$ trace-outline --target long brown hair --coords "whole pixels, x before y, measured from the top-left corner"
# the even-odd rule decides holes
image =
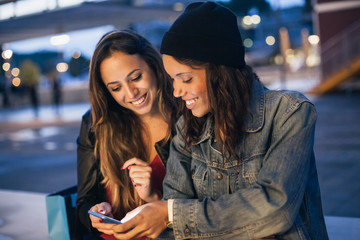
[[[208,118],[213,118],[214,124],[214,132],[216,140],[223,150],[223,154],[225,161],[231,157],[239,157],[236,151],[236,146],[245,134],[245,121],[249,113],[249,109],[252,85],[253,80],[258,80],[256,75],[252,70],[250,66],[246,66],[243,68],[237,68],[209,63],[188,59],[175,58],[179,63],[184,64],[193,68],[205,68],[206,74],[207,93],[210,105],[210,113],[200,118],[193,116],[190,110],[186,108],[184,103],[180,106],[184,117],[185,124],[183,134],[186,142],[186,146],[190,146],[191,144],[196,142],[205,129],[205,124]]]
[[[101,172],[104,178],[103,182],[106,188],[110,189],[112,196],[112,206],[115,214],[122,216],[127,212],[132,209],[143,203],[134,190],[133,186],[127,172],[121,170],[121,166],[130,158],[135,157],[149,161],[149,153],[143,150],[148,148],[142,139],[143,134],[146,130],[138,116],[131,111],[119,105],[113,98],[105,86],[101,77],[100,66],[102,62],[116,52],[121,52],[132,55],[137,54],[146,62],[155,75],[157,80],[157,98],[158,108],[165,121],[171,126],[173,121],[175,101],[171,94],[172,88],[167,75],[163,67],[161,56],[148,40],[137,34],[127,30],[121,31],[114,31],[104,35],[97,45],[91,60],[89,73],[90,77],[89,84],[89,91],[93,124],[93,130],[96,138],[95,147],[95,154],[100,160]],[[164,143],[169,139],[171,133],[170,128]]]

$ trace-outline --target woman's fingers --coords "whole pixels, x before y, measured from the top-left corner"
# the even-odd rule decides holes
[[[138,158],[132,158],[130,159],[123,164],[122,169],[127,169],[128,167],[132,165],[143,166],[149,166],[149,164]]]
[[[90,210],[94,212],[97,212],[103,215],[110,216],[108,217],[113,217],[112,211],[112,207],[111,207],[110,203],[106,202],[102,202],[102,203],[97,204],[92,207],[91,208]],[[93,217],[92,215],[91,217]]]
[[[134,165],[130,167],[129,174],[130,178],[145,178],[150,179],[151,177],[152,171],[151,167],[144,167],[134,166]]]
[[[126,161],[124,165],[125,168],[126,166],[129,171],[129,175],[134,185],[150,185],[151,180],[152,170],[151,165],[150,167],[148,163],[142,161],[142,160],[135,158]]]
[[[107,223],[98,222],[96,223],[92,223],[92,226],[97,229],[97,230],[101,232],[109,235],[113,235],[114,233],[112,229],[113,229],[113,227],[117,224]]]
[[[91,225],[99,231],[104,233],[107,234],[111,235],[113,234],[113,230],[112,229],[115,224],[107,223],[103,222],[103,220],[102,219],[97,217],[90,214],[89,215],[91,221]],[[96,212],[106,216],[113,217],[112,210],[110,203],[106,202],[102,202],[93,206],[90,210],[94,212]]]
[[[128,169],[129,171],[129,176],[131,179],[132,183],[134,186],[141,199],[145,201],[149,201],[155,199],[154,196],[151,179],[152,173],[152,169],[150,165],[146,162],[145,162],[140,159],[136,158],[132,158],[125,162],[122,168],[123,169]],[[155,195],[156,199],[158,199],[157,195],[156,197]]]

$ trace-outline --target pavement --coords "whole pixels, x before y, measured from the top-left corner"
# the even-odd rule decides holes
[[[331,240],[354,240],[360,239],[360,177],[358,173],[360,169],[360,91],[342,91],[320,97],[308,95],[305,92],[317,83],[317,79],[308,79],[303,76],[295,77],[285,82],[276,82],[266,83],[269,88],[282,88],[298,90],[305,93],[314,103],[318,112],[318,119],[315,137],[315,151],[324,212],[329,235]],[[51,192],[19,190],[22,187],[0,187],[0,240],[39,240],[48,239],[45,200],[46,195]],[[0,109],[0,147],[12,137],[12,141],[16,141],[16,133],[22,133],[21,137],[29,135],[28,129],[41,128],[55,126],[79,126],[82,114],[89,108],[89,103],[63,104],[60,115],[56,115],[51,106],[42,106],[38,118],[34,118],[31,108],[24,108],[13,110]],[[0,175],[7,174],[7,162],[0,159]],[[43,181],[42,185],[50,185],[55,183]],[[1,149],[1,156],[9,149]],[[72,155],[76,149],[72,149]]]

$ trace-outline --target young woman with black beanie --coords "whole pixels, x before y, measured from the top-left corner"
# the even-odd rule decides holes
[[[235,15],[228,9],[214,2],[197,2],[189,5],[173,24],[163,39],[161,47],[165,69],[172,79],[175,97],[183,99],[182,116],[177,123],[177,135],[172,139],[164,184],[164,200],[150,203],[132,220],[114,227],[115,237],[125,239],[135,236],[157,237],[167,227],[175,239],[312,239],[324,240],[328,239],[322,208],[313,147],[316,118],[315,106],[303,94],[293,91],[275,91],[267,89],[244,60],[244,50]]]

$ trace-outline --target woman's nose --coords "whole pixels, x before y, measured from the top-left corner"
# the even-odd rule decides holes
[[[139,93],[139,89],[137,87],[130,84],[125,84],[124,87],[126,93],[129,98],[136,98],[137,94]]]
[[[184,94],[184,92],[182,84],[178,83],[175,80],[173,83],[174,90],[173,93],[174,97],[182,97]]]

